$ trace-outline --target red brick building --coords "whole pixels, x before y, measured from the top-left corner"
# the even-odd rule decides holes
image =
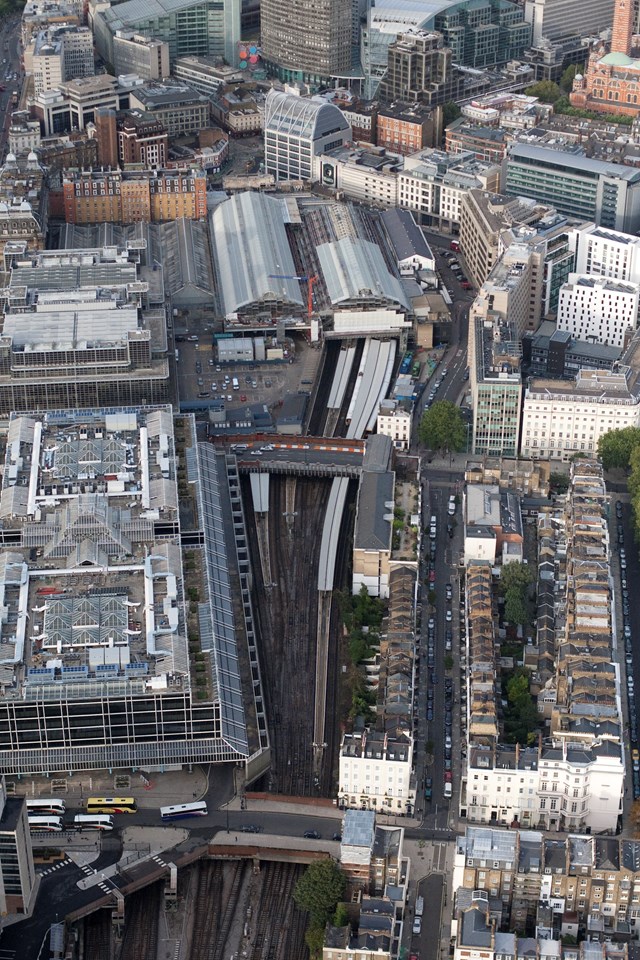
[[[634,0],[616,0],[610,47],[608,51],[604,43],[593,49],[584,75],[576,75],[570,99],[572,106],[602,113],[636,117],[640,110],[640,60],[632,56],[634,14]]]

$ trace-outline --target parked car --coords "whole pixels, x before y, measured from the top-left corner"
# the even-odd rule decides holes
[[[432,799],[433,791],[433,782],[431,777],[427,777],[425,781],[425,799],[430,801]]]
[[[445,590],[446,597],[447,601],[452,599],[452,586],[449,582],[448,584],[447,582]]]
[[[306,839],[320,839],[321,837],[320,833],[315,830],[308,830],[304,832],[303,837]]]

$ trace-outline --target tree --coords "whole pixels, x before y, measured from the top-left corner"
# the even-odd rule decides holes
[[[508,623],[513,624],[523,625],[529,621],[528,606],[522,596],[516,590],[510,590],[505,597],[504,618]]]
[[[453,101],[448,101],[443,106],[443,127],[446,127],[461,116],[461,111],[459,106]]]
[[[440,401],[434,403],[422,416],[418,429],[419,440],[430,450],[442,452],[458,452],[464,449],[466,441],[466,432],[464,422],[459,407],[451,401]]]
[[[295,886],[293,895],[296,905],[310,914],[313,926],[323,927],[334,913],[337,905],[344,895],[346,884],[345,877],[335,861],[329,858],[312,862]]]
[[[325,935],[325,929],[323,925],[313,924],[308,927],[305,936],[305,942],[309,950],[310,957],[314,960],[321,960],[323,950]]]
[[[560,80],[560,88],[567,93],[571,92],[576,74],[582,73],[584,65],[570,64],[564,71]]]
[[[537,97],[541,102],[553,104],[561,97],[562,91],[559,85],[549,80],[543,80],[526,89],[525,93],[530,96]]]
[[[529,566],[520,562],[512,562],[502,566],[500,581],[500,588],[502,593],[505,594],[512,588],[527,589],[533,581],[533,574]]]
[[[610,431],[602,435],[598,443],[598,455],[602,462],[604,469],[621,468],[625,469],[629,467],[631,455],[634,448],[640,445],[640,428],[634,427],[627,427],[622,429]]]
[[[505,713],[504,726],[506,739],[511,742],[517,742],[525,745],[534,742],[539,724],[539,719],[536,706],[530,694],[528,672],[520,668],[509,679],[506,684],[507,706]]]
[[[554,494],[563,494],[567,492],[570,482],[567,474],[556,472],[552,472],[550,476],[550,485]]]

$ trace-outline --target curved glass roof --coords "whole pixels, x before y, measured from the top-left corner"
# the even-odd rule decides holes
[[[271,91],[266,98],[265,107],[265,128],[269,131],[310,140],[314,140],[332,131],[350,129],[342,111],[336,106],[318,98],[306,98],[281,92]]]

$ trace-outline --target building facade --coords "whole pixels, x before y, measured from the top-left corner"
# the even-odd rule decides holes
[[[201,171],[159,171],[154,173],[146,172],[95,171],[70,174],[64,179],[63,186],[65,217],[67,223],[85,224],[106,222],[123,223],[170,221],[183,217],[190,219],[202,219],[206,217],[206,175]]]
[[[421,102],[431,106],[457,99],[462,85],[461,76],[453,67],[450,48],[444,46],[442,35],[437,33],[418,32],[400,35],[389,47],[387,72],[380,86],[379,95],[382,100],[388,102],[400,101],[407,103]]]
[[[130,93],[130,107],[153,115],[154,119],[164,126],[170,138],[196,133],[210,125],[210,101],[206,96],[184,84],[169,82],[151,82],[142,86],[136,86]]]
[[[394,400],[382,400],[380,406],[376,423],[377,433],[391,437],[394,447],[403,450],[409,450],[411,438],[411,426],[412,420],[411,413]]]
[[[516,456],[519,449],[521,396],[520,347],[514,327],[506,321],[474,314],[473,308],[469,321],[469,347],[468,351],[473,415],[472,447],[474,454],[493,456]]]
[[[118,30],[113,38],[113,68],[116,76],[123,74],[134,74],[146,80],[161,80],[170,76],[170,66],[169,45],[167,41],[144,36],[136,33]]]
[[[569,331],[576,339],[592,341],[622,348],[630,339],[637,326],[640,291],[640,284],[606,278],[572,273],[560,290],[557,320],[558,329]]]
[[[513,143],[503,164],[503,192],[513,196],[523,196],[553,205],[560,213],[585,222],[593,221],[596,225],[628,233],[636,233],[640,227],[640,171],[605,161],[592,159],[567,151],[518,143]]]
[[[340,750],[338,799],[341,806],[373,810],[380,812],[410,814],[415,804],[415,787],[413,783],[411,770],[413,751],[412,739],[403,735],[397,737],[366,730],[363,734],[344,734]]]
[[[599,438],[611,430],[640,426],[640,391],[634,377],[628,372],[581,369],[574,382],[530,378],[523,399],[521,449],[521,456],[567,460],[579,451],[593,455],[597,454]]]
[[[262,56],[271,69],[281,80],[306,83],[314,88],[323,85],[330,79],[350,76],[352,65],[352,5],[338,0],[320,0],[311,8],[305,0],[263,0],[261,7],[261,40]]]
[[[265,147],[265,170],[279,179],[311,180],[313,176],[316,160],[321,154],[345,145],[351,138],[351,130],[342,112],[336,106],[316,98],[304,98],[289,94],[271,91],[266,98],[264,127]]]
[[[420,103],[411,104],[396,102],[388,106],[379,107],[377,115],[376,132],[376,144],[392,152],[404,155],[414,154],[426,147],[434,147],[440,142],[442,133],[442,108],[438,106],[428,107]]]
[[[404,169],[398,174],[398,204],[416,212],[421,223],[449,232],[458,233],[460,223],[462,199],[469,190],[478,189],[494,192],[499,188],[500,168],[494,165],[480,162],[471,154],[452,155],[438,150],[426,150],[405,158]]]

